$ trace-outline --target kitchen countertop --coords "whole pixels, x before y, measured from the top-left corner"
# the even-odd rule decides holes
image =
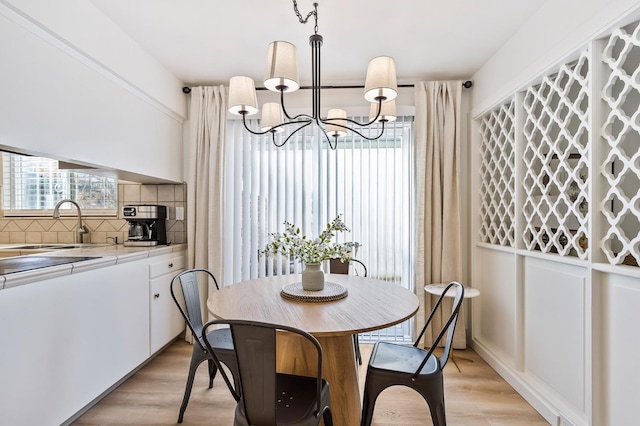
[[[45,252],[41,251],[33,254],[1,258],[6,260],[46,256],[47,258],[60,257],[91,258],[78,262],[62,263],[57,265],[44,267],[18,272],[0,274],[0,289],[5,289],[60,276],[66,275],[142,259],[186,250],[187,244],[178,244],[166,246],[138,247],[126,247],[121,244],[116,245],[96,244],[86,244],[81,246],[67,249],[57,249]],[[28,244],[0,244],[0,250],[13,250],[17,247],[25,246]]]

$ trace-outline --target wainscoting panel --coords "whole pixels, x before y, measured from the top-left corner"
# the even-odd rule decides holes
[[[586,408],[585,397],[585,374],[586,370],[585,347],[585,326],[587,322],[585,306],[587,269],[539,259],[527,258],[525,262],[524,281],[524,323],[525,335],[524,340],[525,368],[526,374],[532,376],[532,381],[545,389],[541,389],[567,403],[570,409],[583,414]]]
[[[638,336],[638,326],[640,322],[640,287],[637,278],[623,276],[611,274],[603,274],[601,307],[603,311],[602,348],[603,365],[609,374],[602,393],[606,399],[604,414],[605,424],[614,425],[624,425],[637,424],[638,396],[638,382],[636,378],[640,377],[640,362],[638,362],[638,353],[640,353],[640,340]]]
[[[480,297],[466,301],[474,304],[473,312],[479,312],[479,329],[474,329],[474,337],[491,350],[501,354],[501,360],[513,366],[515,354],[516,300],[516,286],[514,254],[487,249],[478,249],[478,262],[479,268],[483,271],[477,276],[481,277],[480,282],[476,281],[476,285],[481,292]]]

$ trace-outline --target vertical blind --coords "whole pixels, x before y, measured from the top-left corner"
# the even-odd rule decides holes
[[[224,285],[253,278],[301,272],[301,263],[282,258],[268,258],[261,254],[272,232],[282,232],[284,220],[298,225],[306,236],[317,236],[328,223],[340,213],[350,232],[337,234],[337,242],[351,241],[358,244],[354,257],[365,263],[370,277],[392,282],[413,291],[414,215],[413,196],[412,117],[399,117],[396,122],[386,123],[384,136],[376,140],[369,141],[353,133],[340,140],[336,150],[331,150],[320,129],[310,125],[294,136],[283,147],[275,148],[270,135],[253,135],[246,131],[240,120],[230,120],[227,125],[227,137],[225,155],[225,193],[224,230],[225,234]],[[410,340],[408,323],[381,332],[385,339]],[[372,128],[369,135],[377,135],[380,129]],[[258,121],[250,122],[251,128],[259,128]],[[366,117],[352,117],[356,120],[366,121]]]

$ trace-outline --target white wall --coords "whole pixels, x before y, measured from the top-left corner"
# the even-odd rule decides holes
[[[639,9],[640,3],[636,0],[548,0],[512,38],[472,77],[474,84],[471,111],[474,116],[487,109],[537,77],[545,70],[553,67],[561,60],[596,36],[603,33],[620,19]],[[631,21],[634,16],[629,16],[626,21]]]
[[[515,340],[517,320],[515,274],[515,267],[512,254],[491,250],[477,250],[478,262],[480,270],[474,283],[475,287],[482,288],[483,293],[491,294],[493,297],[483,297],[481,305],[483,310],[476,312],[479,316],[478,327],[474,328],[476,335],[480,337],[484,345],[490,347],[492,351],[500,354],[500,359],[508,365],[514,366],[516,357],[515,348]],[[474,306],[480,306],[479,300],[472,302]]]
[[[473,347],[553,425],[629,425],[637,423],[637,397],[632,384],[640,381],[640,369],[634,367],[633,353],[637,353],[636,325],[640,319],[640,269],[598,263],[597,244],[598,215],[594,213],[590,239],[594,247],[589,258],[584,261],[524,250],[522,242],[517,248],[507,248],[478,243],[473,244],[471,285],[480,289],[481,295],[473,304]],[[471,120],[474,120],[569,59],[613,28],[640,19],[640,2],[625,0],[549,0],[473,77],[474,87],[471,93]],[[473,151],[469,201],[472,205],[472,236],[478,235],[478,183],[476,178],[479,172],[478,147],[481,143],[477,122],[472,122],[470,140]],[[593,140],[599,140],[598,124],[593,123]],[[516,181],[516,193],[521,182]],[[522,236],[516,233],[516,242]]]
[[[182,123],[186,114],[186,100],[181,91],[182,84],[156,62],[86,0],[69,0],[50,2],[21,0],[0,0],[0,55],[4,58],[0,83],[0,147],[120,171],[120,177],[146,182],[182,182]]]

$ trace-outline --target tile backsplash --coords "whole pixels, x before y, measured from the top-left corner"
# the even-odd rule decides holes
[[[89,216],[83,217],[83,223],[90,232],[84,236],[84,243],[103,243],[112,242],[111,238],[117,238],[118,243],[124,242],[127,238],[128,226],[126,220],[121,218],[122,206],[128,204],[155,204],[167,206],[168,219],[166,223],[167,233],[167,241],[175,244],[186,243],[186,220],[175,220],[176,207],[183,207],[186,219],[186,184],[174,185],[156,185],[125,183],[119,183],[118,188],[118,217],[103,217]],[[31,244],[48,243],[71,243],[75,241],[77,218],[69,216],[58,219],[47,217],[14,217],[0,218],[0,244],[27,243]]]

